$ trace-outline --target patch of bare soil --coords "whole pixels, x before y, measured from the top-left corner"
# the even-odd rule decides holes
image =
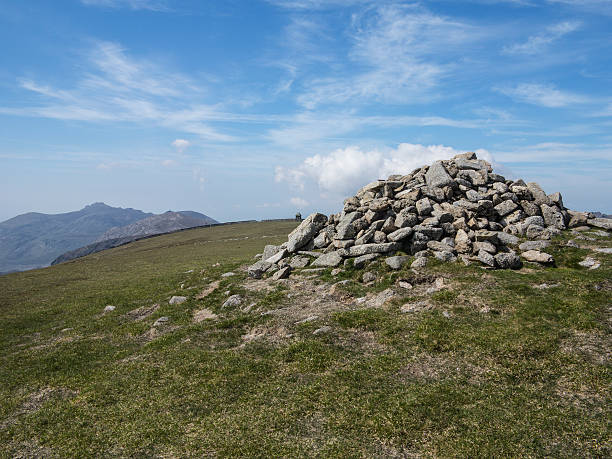
[[[29,395],[27,399],[23,403],[20,408],[0,424],[0,428],[4,428],[15,423],[20,416],[24,416],[39,410],[46,402],[51,401],[68,400],[74,398],[78,393],[78,392],[62,387],[56,388],[48,387],[40,390]]]
[[[200,293],[195,297],[196,299],[200,300],[205,298],[209,295],[216,289],[220,286],[220,281],[214,281]]]
[[[612,341],[609,334],[598,331],[593,333],[576,332],[571,337],[566,339],[561,343],[560,347],[563,352],[579,355],[589,361],[595,363],[602,365],[610,365],[612,354]]]
[[[254,279],[250,278],[245,281],[242,285],[245,289],[254,292],[270,292],[274,290],[275,286],[271,279]]]
[[[206,309],[199,310],[195,312],[194,311],[194,315],[193,319],[195,323],[199,323],[205,320],[210,319],[216,319],[218,316],[214,313],[208,309],[204,308]]]
[[[151,315],[159,309],[160,305],[158,304],[154,304],[149,306],[143,306],[134,310],[130,311],[124,315],[127,319],[135,321],[141,321],[145,319]]]
[[[481,376],[487,373],[485,369],[466,362],[455,360],[447,356],[434,356],[427,354],[419,354],[414,357],[414,359],[400,370],[399,375],[401,379],[406,381],[417,380],[439,380],[449,378],[463,377],[468,376],[470,381],[474,383],[478,382]]]

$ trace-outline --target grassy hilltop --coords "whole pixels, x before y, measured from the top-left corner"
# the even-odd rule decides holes
[[[416,273],[407,268],[393,272],[380,260],[360,271],[349,267],[333,277],[330,270],[315,273],[295,271],[287,281],[253,280],[241,269],[267,244],[281,244],[295,222],[262,222],[198,229],[143,240],[52,267],[0,276],[0,457],[330,457],[466,457],[609,457],[612,453],[611,429],[612,255],[589,250],[594,247],[611,247],[612,238],[590,233],[582,248],[565,247],[569,232],[553,240],[549,251],[555,258],[557,267],[524,266],[520,271],[490,270],[454,263],[435,263]],[[590,270],[577,264],[588,255],[601,262],[601,268]],[[360,281],[365,270],[375,273],[377,280],[366,286]],[[241,295],[241,304],[222,307],[230,295]],[[182,304],[168,304],[174,295],[188,297]],[[117,308],[103,312],[108,304]]]

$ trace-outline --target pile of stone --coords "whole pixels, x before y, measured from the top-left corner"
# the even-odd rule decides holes
[[[328,217],[320,213],[310,214],[288,237],[288,241],[280,246],[267,246],[260,260],[248,269],[252,277],[260,277],[266,272],[275,271],[274,278],[287,277],[292,268],[305,268],[314,257],[311,267],[335,267],[350,260],[358,267],[380,256],[390,256],[399,251],[415,256],[412,267],[425,266],[429,255],[443,261],[480,262],[491,268],[519,269],[523,260],[547,264],[554,263],[552,256],[541,251],[547,245],[546,241],[567,227],[576,227],[589,224],[609,229],[611,220],[592,218],[591,214],[565,209],[560,193],[546,194],[537,183],[526,183],[521,180],[508,180],[493,171],[490,163],[476,158],[475,153],[466,153],[415,170],[407,175],[392,175],[386,180],[379,180],[364,186],[355,196],[345,200],[342,212]],[[406,256],[387,257],[387,264],[397,270],[412,257]]]

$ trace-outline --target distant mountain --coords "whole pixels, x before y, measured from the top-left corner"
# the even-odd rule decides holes
[[[99,237],[97,241],[89,245],[72,250],[62,254],[50,263],[53,265],[81,257],[104,250],[112,248],[149,236],[171,232],[206,225],[217,224],[217,221],[203,214],[192,211],[185,211],[175,212],[169,211],[162,214],[152,216],[125,226],[112,228]]]
[[[591,212],[595,217],[596,218],[605,218],[612,219],[612,214],[606,214],[599,212]]]
[[[47,266],[53,261],[67,252],[89,253],[125,243],[143,236],[169,232],[192,227],[216,223],[213,219],[203,214],[191,211],[169,212],[157,215],[133,209],[114,208],[101,203],[94,203],[78,211],[52,215],[37,213],[27,213],[0,223],[0,273],[32,269]],[[101,243],[110,240],[115,241]]]
[[[187,211],[175,212],[169,211],[162,214],[151,216],[125,226],[112,228],[107,231],[99,237],[96,242],[113,239],[144,236],[165,233],[219,222],[203,214],[191,211]]]
[[[0,272],[31,269],[46,266],[55,258],[62,253],[93,242],[103,233],[112,227],[123,226],[148,217],[154,214],[132,209],[115,208],[102,203],[94,203],[78,211],[60,214],[26,213],[0,223]]]

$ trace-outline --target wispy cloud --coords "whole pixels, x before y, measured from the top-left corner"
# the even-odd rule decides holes
[[[267,0],[267,2],[282,8],[298,10],[314,10],[327,9],[341,7],[345,7],[370,3],[374,3],[375,0]]]
[[[306,91],[298,97],[298,102],[309,110],[321,105],[350,102],[360,104],[375,102],[384,102],[396,104],[422,102],[432,97],[431,91],[448,72],[453,61],[452,52],[459,49],[468,42],[479,39],[479,31],[467,24],[432,14],[417,6],[406,6],[390,5],[367,11],[360,16],[355,16],[351,33],[352,47],[347,56],[353,64],[349,70],[337,72],[332,76],[314,79],[305,83]],[[355,68],[362,69],[355,74]]]
[[[81,0],[81,3],[88,6],[94,6],[108,8],[126,8],[134,10],[166,11],[170,10],[166,1],[162,0]]]
[[[513,87],[508,87],[494,88],[499,92],[511,97],[519,101],[531,104],[552,108],[566,107],[571,105],[588,103],[590,99],[584,96],[570,92],[560,90],[551,85],[547,85],[527,83],[523,83]]]
[[[577,21],[566,21],[547,27],[544,32],[531,36],[523,43],[513,44],[502,49],[507,54],[522,54],[531,55],[540,53],[544,51],[554,42],[566,35],[580,28],[581,23]]]
[[[27,79],[18,80],[21,87],[39,95],[42,103],[36,106],[22,107],[0,107],[0,113],[37,117],[94,122],[114,121],[152,124],[198,135],[208,140],[223,142],[234,140],[232,136],[220,132],[201,120],[213,119],[217,106],[195,103],[204,98],[205,91],[189,78],[179,73],[169,71],[151,61],[131,58],[123,47],[114,42],[97,42],[87,55],[85,63],[86,70],[70,89],[59,89]]]

